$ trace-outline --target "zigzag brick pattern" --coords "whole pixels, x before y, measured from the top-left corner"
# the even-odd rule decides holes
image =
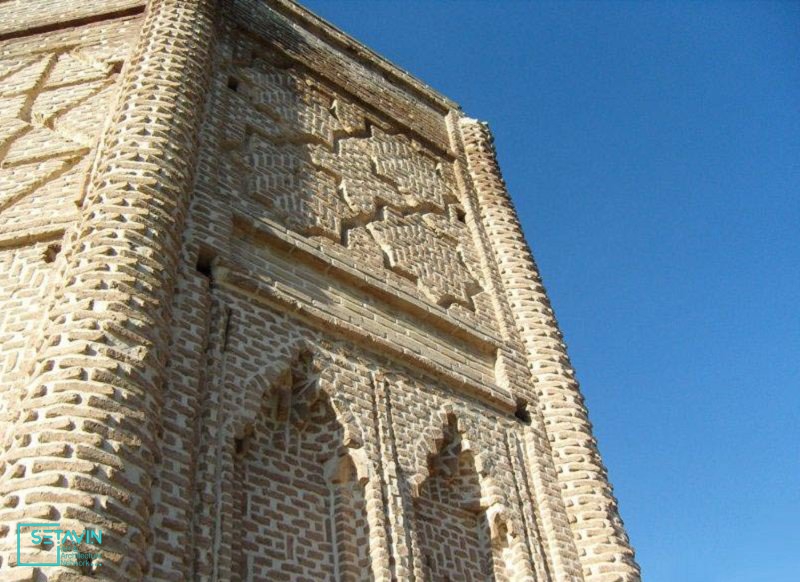
[[[455,304],[474,312],[474,296],[483,292],[469,233],[458,217],[462,214],[450,160],[437,155],[381,118],[370,114],[339,91],[321,83],[299,67],[271,60],[259,45],[240,38],[235,44],[228,82],[236,90],[227,92],[223,114],[229,116],[225,139],[229,146],[227,175],[222,179],[252,203],[250,211],[280,222],[305,235],[322,237],[353,250],[359,259],[389,269],[416,284],[423,298],[447,307]]]

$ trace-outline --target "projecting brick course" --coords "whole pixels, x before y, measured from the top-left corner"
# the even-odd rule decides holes
[[[289,0],[173,0],[86,2],[4,2],[0,39],[0,515],[0,578],[12,580],[459,580],[633,582],[640,578],[552,310],[501,177],[487,126],[464,115],[456,105]],[[16,527],[19,522],[57,521],[64,528],[103,530],[102,565],[49,567],[17,566]],[[23,563],[47,558],[46,548],[25,546]]]

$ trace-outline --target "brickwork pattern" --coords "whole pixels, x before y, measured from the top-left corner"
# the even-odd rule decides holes
[[[152,538],[147,521],[150,510],[150,479],[155,458],[160,385],[176,259],[192,170],[192,146],[196,143],[197,121],[195,109],[202,106],[206,84],[203,74],[210,45],[210,2],[153,2],[148,8],[137,45],[122,75],[120,96],[99,150],[96,164],[75,229],[66,235],[62,278],[54,285],[52,302],[31,376],[16,406],[13,433],[3,452],[1,486],[27,500],[18,515],[60,520],[66,528],[101,526],[116,534],[96,575],[106,578],[139,577],[146,568],[145,551]],[[46,578],[63,576],[62,568],[41,571]],[[39,496],[43,486],[51,488],[52,496]],[[4,516],[4,523],[14,522],[16,514]],[[174,86],[178,79],[184,84],[180,93]]]
[[[16,561],[15,522],[33,517],[54,518],[57,514],[51,503],[58,500],[82,509],[93,504],[92,496],[66,489],[63,475],[71,470],[93,470],[95,465],[84,458],[93,438],[90,434],[76,435],[78,447],[70,454],[58,441],[59,431],[73,431],[77,424],[64,413],[74,399],[67,394],[46,395],[41,389],[24,394],[45,322],[43,315],[51,308],[53,291],[63,275],[62,240],[65,229],[77,221],[87,173],[118,82],[120,71],[140,26],[136,18],[88,26],[81,30],[58,31],[31,39],[10,40],[0,45],[3,73],[2,126],[3,144],[0,148],[0,254],[2,258],[0,272],[0,362],[0,433],[3,445],[4,510],[0,514],[1,551],[0,572]],[[13,442],[29,448],[30,462],[21,462],[29,454],[24,449],[8,455]],[[25,495],[21,478],[27,475],[31,490]],[[20,399],[27,398],[34,408],[25,411]],[[35,573],[28,569],[23,573],[28,577]]]
[[[522,339],[525,345],[538,394],[538,399],[551,445],[566,507],[579,551],[585,579],[590,582],[639,579],[638,568],[632,558],[632,553],[592,434],[587,412],[556,321],[537,269],[524,238],[496,162],[491,136],[486,125],[466,118],[462,122],[467,150],[467,159],[475,181],[486,223],[495,243],[495,251],[509,300],[514,310]]]
[[[326,392],[341,429],[327,434],[338,435],[338,447],[350,455],[359,479],[363,484],[370,538],[379,537],[376,525],[389,530],[385,539],[392,540],[390,548],[399,562],[406,551],[411,559],[409,570],[418,569],[425,580],[424,540],[415,539],[424,526],[414,516],[415,499],[433,498],[438,505],[451,508],[453,523],[439,520],[442,528],[463,527],[465,512],[474,525],[465,538],[479,540],[478,516],[487,524],[493,517],[496,531],[518,531],[521,526],[509,509],[519,502],[509,481],[513,479],[500,434],[523,430],[518,421],[495,413],[480,403],[452,406],[449,390],[415,378],[416,374],[343,341],[330,344],[311,329],[298,325],[267,307],[248,303],[247,296],[234,289],[220,291],[231,309],[225,382],[231,392],[223,397],[225,411],[214,433],[227,435],[230,458],[214,454],[215,462],[229,463],[235,472],[237,443],[249,439],[254,446],[264,414],[254,411],[251,402],[264,398],[271,407],[288,407],[287,375],[303,353],[311,349],[320,372],[317,389]],[[438,475],[444,470],[440,449],[448,441],[447,428],[454,422],[461,435],[457,443],[469,452],[461,457],[461,471],[468,474],[452,483],[452,499],[430,485],[429,474]],[[386,519],[381,505],[368,503],[373,491],[387,490],[388,483],[373,482],[382,474],[380,467],[391,461],[401,481],[399,489],[404,520]],[[384,458],[383,441],[373,436],[381,433],[381,417],[390,414],[397,457]],[[522,539],[513,537],[519,563],[502,567],[530,569]],[[382,402],[373,402],[371,394],[378,373],[390,395]],[[290,527],[266,527],[278,514],[261,518],[272,538],[283,538]],[[258,321],[266,333],[261,338],[246,337],[248,322]],[[492,561],[490,544],[481,542],[483,565]],[[331,546],[321,539],[317,549],[330,556]],[[233,501],[238,480],[227,485]],[[461,481],[470,483],[472,493],[465,496]],[[288,473],[300,478],[302,463],[295,463],[299,470]],[[308,454],[313,459],[323,451],[319,447]],[[415,532],[403,532],[402,521]],[[317,490],[320,495],[324,489],[318,481]],[[327,457],[336,461],[338,457],[328,452]],[[371,548],[370,556],[381,555]]]
[[[63,222],[76,219],[78,196],[90,162],[92,149],[107,114],[108,108],[134,26],[104,26],[89,33],[94,39],[64,46],[62,38],[51,38],[33,54],[27,43],[15,43],[3,51],[7,56],[0,61],[0,124],[0,214],[3,218],[0,237],[17,239],[24,232],[40,234],[42,230],[63,227]]]
[[[359,260],[387,268],[419,285],[421,291],[429,300],[446,307],[456,303],[474,311],[473,296],[483,291],[471,241],[456,192],[451,160],[437,155],[375,115],[370,115],[335,88],[327,87],[299,67],[270,62],[260,44],[241,37],[236,39],[227,83],[229,90],[222,114],[228,116],[225,140],[228,152],[225,181],[234,192],[241,192],[248,211],[285,225],[303,235],[323,237],[355,251]]]
[[[501,179],[486,126],[463,117],[457,106],[289,0],[118,0],[72,4],[62,0],[41,0],[34,9],[14,0],[0,29],[0,427],[4,438],[0,458],[0,578],[12,580],[363,581],[485,580],[547,582],[631,582],[640,579],[555,321]],[[104,529],[103,565],[35,569],[16,565],[14,527],[18,521],[60,521],[63,527]],[[26,556],[44,555],[44,548],[26,548]]]

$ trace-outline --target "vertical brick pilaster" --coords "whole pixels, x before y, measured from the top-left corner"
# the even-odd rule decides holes
[[[395,580],[420,580],[421,568],[415,552],[418,548],[414,537],[413,517],[407,493],[404,489],[404,481],[398,461],[396,439],[393,431],[392,404],[389,380],[382,376],[374,379],[374,416],[381,454],[381,478],[383,489],[382,501],[385,518],[386,537],[389,542],[390,562],[390,579]]]
[[[103,530],[103,563],[92,576],[100,580],[140,580],[148,569],[146,550],[154,535],[147,522],[151,511],[151,474],[158,452],[161,392],[169,335],[170,309],[184,221],[191,191],[198,132],[208,82],[215,2],[211,0],[154,0],[148,5],[140,37],[121,81],[119,95],[98,153],[77,226],[66,236],[64,277],[56,288],[41,344],[27,387],[20,396],[14,436],[2,456],[0,491],[15,499],[16,509],[0,513],[0,520],[13,531],[17,522],[41,519],[61,522],[64,528],[80,530],[91,527]],[[40,579],[59,579],[68,573],[66,568],[42,568]]]
[[[535,263],[526,242],[497,164],[491,135],[486,125],[471,119],[461,119],[461,127],[469,170],[479,199],[481,218],[491,240],[502,283],[525,348],[537,391],[538,403],[550,445],[564,503],[586,582],[640,580],[639,572],[599,455],[577,381]]]

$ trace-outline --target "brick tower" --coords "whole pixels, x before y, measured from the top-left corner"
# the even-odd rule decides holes
[[[477,580],[631,582],[640,578],[555,319],[498,168],[488,127],[464,115],[458,106],[290,0],[6,0],[0,3],[0,571],[2,580],[367,581]],[[34,541],[38,523],[63,531],[102,533],[101,555],[81,564],[48,564],[63,547]],[[72,548],[91,551],[87,537]]]

